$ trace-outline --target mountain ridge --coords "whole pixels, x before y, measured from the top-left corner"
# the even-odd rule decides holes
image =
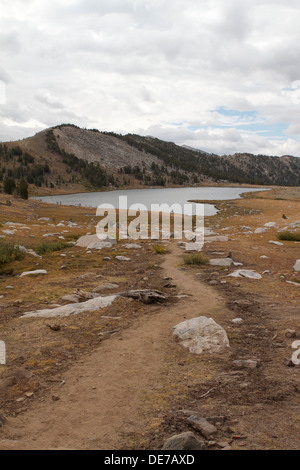
[[[96,129],[83,129],[71,124],[62,124],[44,130],[31,137],[16,142],[4,142],[0,144],[0,182],[9,177],[17,181],[23,179],[35,188],[47,188],[71,191],[88,190],[99,190],[103,188],[170,186],[221,184],[227,183],[239,184],[294,186],[300,186],[300,158],[287,155],[281,157],[240,153],[221,156],[185,146],[181,146],[150,136],[142,136],[135,134],[124,135],[111,132],[102,132]]]

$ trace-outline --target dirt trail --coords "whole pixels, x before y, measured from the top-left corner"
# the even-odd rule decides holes
[[[196,280],[179,267],[181,251],[174,243],[169,254],[165,256],[163,267],[164,276],[171,277],[182,293],[192,295],[175,304],[159,308],[152,314],[137,320],[129,329],[120,332],[101,344],[99,348],[81,362],[74,365],[63,377],[66,382],[63,387],[55,386],[51,394],[42,402],[37,403],[35,408],[15,418],[10,418],[7,425],[0,431],[0,449],[55,449],[59,448],[76,449],[121,449],[127,435],[133,432],[143,432],[146,426],[145,413],[147,406],[145,398],[150,387],[160,383],[162,378],[162,370],[169,346],[175,342],[172,336],[172,327],[181,321],[203,314],[209,315],[221,300],[214,290]],[[52,401],[53,394],[59,395],[59,401]]]

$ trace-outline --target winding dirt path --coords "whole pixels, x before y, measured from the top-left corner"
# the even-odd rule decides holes
[[[0,449],[100,449],[105,450],[122,448],[122,443],[126,442],[126,434],[133,432],[142,432],[146,425],[145,412],[147,391],[155,384],[161,384],[163,366],[169,346],[175,342],[172,336],[172,327],[183,320],[204,314],[209,316],[222,300],[214,290],[194,279],[192,275],[180,269],[181,251],[174,242],[169,254],[165,256],[163,264],[164,275],[172,278],[182,292],[192,295],[171,306],[158,308],[154,313],[138,320],[127,330],[122,331],[101,344],[91,355],[75,365],[64,375],[65,385],[60,388],[55,386],[53,393],[59,395],[59,401],[53,401],[51,396],[46,397],[45,402],[38,402],[35,408],[15,418],[10,418],[7,424],[0,432]]]

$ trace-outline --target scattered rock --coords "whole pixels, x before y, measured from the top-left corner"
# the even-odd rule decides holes
[[[163,286],[165,288],[176,288],[177,287],[176,284],[168,283]]]
[[[290,339],[295,338],[297,333],[296,334],[296,330],[288,329],[285,332],[285,337]]]
[[[201,435],[207,439],[209,439],[216,434],[218,430],[217,429],[214,425],[210,423],[204,418],[195,415],[188,417],[187,421],[192,427],[201,433]]]
[[[291,360],[293,359],[286,359],[285,364],[287,367],[295,367],[295,363]]]
[[[2,233],[6,235],[14,235],[16,231],[17,230],[12,230],[6,229],[8,230],[3,230]]]
[[[1,414],[0,415],[0,428],[4,426],[5,425],[7,421],[5,417]]]
[[[211,259],[209,262],[210,265],[214,266],[229,267],[233,262],[234,261],[230,258],[218,258],[216,259]]]
[[[217,441],[216,446],[222,449],[229,448],[229,447],[231,448],[229,443],[224,441],[225,442],[218,442]]]
[[[80,298],[79,295],[73,294],[69,295],[67,295],[62,298],[63,303],[64,302],[71,303],[78,303],[80,302]]]
[[[196,318],[184,321],[176,326],[175,325],[173,334],[178,337],[180,342],[184,347],[188,348],[191,353],[197,354],[201,354],[206,352],[211,353],[222,351],[230,347],[228,338],[225,330],[211,318],[201,316]]]
[[[165,441],[162,450],[205,450],[206,448],[204,442],[200,440],[191,432],[186,432],[179,434],[171,437]]]
[[[195,251],[199,252],[201,251],[203,247],[203,243],[201,242],[192,242],[188,243],[185,243],[185,250],[188,251]]]
[[[39,255],[35,252],[35,251],[31,249],[27,249],[26,247],[20,245],[16,245],[16,249],[17,248],[22,252],[26,254],[33,255],[31,256],[37,257],[41,259],[43,257]]]
[[[116,256],[116,259],[120,261],[131,261],[131,259],[127,257],[121,256]]]
[[[112,296],[94,298],[82,303],[74,304],[70,304],[56,308],[52,309],[46,309],[30,312],[25,313],[21,318],[43,317],[47,318],[56,317],[65,317],[82,313],[90,311],[96,311],[106,307],[110,306],[117,297],[116,294]]]
[[[142,248],[141,245],[135,244],[127,244],[123,247],[126,249],[140,249]]]
[[[232,320],[231,319],[231,323],[238,325],[242,324],[244,321],[242,318],[236,318]]]
[[[288,283],[295,286],[300,287],[300,283],[298,282],[299,283],[291,281],[285,281]]]
[[[274,222],[269,222],[263,225],[266,227],[269,228],[277,228],[278,226],[278,224]]]
[[[274,241],[270,240],[272,241],[269,241],[269,244],[273,244],[279,246],[284,246],[284,244],[280,242]]]
[[[114,239],[109,238],[107,235],[97,236],[97,234],[93,234],[95,235],[86,235],[82,237],[79,238],[76,243],[76,246],[80,247],[87,248],[92,245],[101,242],[107,242],[113,244],[111,245],[116,244],[116,240]]]
[[[45,270],[37,270],[33,271],[23,272],[20,276],[20,277],[33,276],[43,275],[47,275],[47,271]]]
[[[252,270],[248,270],[240,269],[241,270],[237,270],[227,276],[234,277],[243,277],[251,279],[262,279],[262,276],[256,272]]]
[[[234,360],[233,363],[234,366],[238,368],[255,369],[258,367],[258,362],[254,360]]]
[[[93,243],[92,243],[86,248],[89,250],[99,250],[99,251],[105,248],[112,248],[113,244],[111,242],[103,241],[98,241]]]
[[[120,296],[130,298],[141,301],[142,302],[146,304],[160,303],[165,301],[167,299],[166,295],[159,291],[155,290],[152,290],[147,289],[143,290],[132,290],[125,292],[119,294]]]

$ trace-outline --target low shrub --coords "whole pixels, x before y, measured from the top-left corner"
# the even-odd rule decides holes
[[[153,251],[157,253],[158,254],[166,254],[166,250],[163,246],[156,244],[154,244],[153,247]]]
[[[283,231],[278,234],[278,238],[279,240],[290,241],[300,241],[300,233],[298,232]]]
[[[54,242],[52,243],[44,243],[38,246],[36,250],[36,253],[41,256],[42,255],[48,253],[54,252],[56,251],[60,251],[67,248],[70,248],[70,244],[62,242]]]
[[[3,241],[0,240],[0,266],[7,264],[13,261],[20,260],[24,259],[24,254],[19,248],[14,246],[13,244]]]
[[[209,262],[209,258],[208,258],[203,255],[199,253],[195,254],[192,254],[184,256],[184,264],[187,265],[204,265],[208,263]]]

